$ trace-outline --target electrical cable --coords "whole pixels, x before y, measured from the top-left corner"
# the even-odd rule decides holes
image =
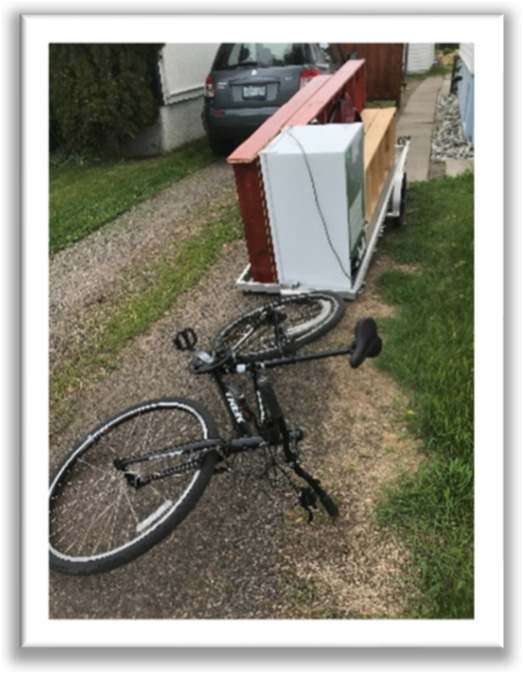
[[[328,244],[337,261],[339,267],[341,271],[352,285],[352,279],[345,269],[341,259],[333,244],[324,215],[319,202],[319,199],[312,171],[307,156],[306,152],[302,144],[292,133],[291,128],[287,128],[286,131],[289,136],[293,139],[299,148],[304,159],[312,189],[314,201],[319,215]]]

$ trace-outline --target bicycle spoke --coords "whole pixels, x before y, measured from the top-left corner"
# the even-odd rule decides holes
[[[80,458],[76,461],[87,466],[93,470],[93,471],[98,472],[105,476],[109,476],[108,472],[99,468],[88,462],[83,458]],[[115,479],[111,476],[110,477],[110,481],[111,480]]]
[[[116,502],[115,514],[114,516],[113,523],[111,528],[111,532],[109,540],[109,550],[111,549],[114,532],[114,527],[116,523],[118,511],[122,493],[123,483],[122,483],[120,487],[120,488]]]
[[[113,504],[109,504],[97,517],[92,520],[89,526],[84,533],[81,542],[82,546],[85,542],[89,533],[94,525],[98,522],[105,513],[115,505]],[[74,541],[69,545],[65,551],[66,554],[72,549],[76,540],[72,540]]]
[[[131,512],[136,524],[138,524],[139,520],[135,510],[130,499],[128,494],[125,490],[124,494],[129,507],[130,512]]]
[[[198,441],[207,436],[202,414],[185,404],[170,403],[155,406],[153,402],[114,417],[91,434],[92,442],[83,441],[80,453],[63,465],[54,481],[50,501],[50,525],[51,561],[54,555],[72,565],[84,565],[83,561],[102,560],[110,566],[112,557],[121,555],[124,550],[135,542],[147,540],[158,524],[162,522],[181,505],[186,507],[187,501],[180,499],[193,484],[200,466],[184,462],[185,453],[162,454],[161,449],[179,446]],[[142,472],[165,476],[142,488],[134,488],[128,482],[123,471],[114,467],[114,457],[149,455],[151,459],[137,464]],[[170,472],[178,466],[186,471]]]

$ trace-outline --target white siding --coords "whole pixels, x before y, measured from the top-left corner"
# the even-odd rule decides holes
[[[126,151],[128,155],[141,156],[149,156],[167,152],[190,141],[205,136],[202,119],[204,82],[209,72],[219,44],[208,44],[167,44],[163,47],[158,64],[161,82],[164,105],[160,107],[159,115],[155,124],[141,132],[137,138],[127,143]]]
[[[201,117],[203,106],[203,101],[202,97],[198,97],[179,101],[171,105],[163,106],[160,110],[161,134],[161,146],[163,152],[167,152],[188,142],[204,136],[205,133]]]
[[[411,73],[426,72],[432,66],[435,56],[435,43],[410,43],[408,46],[407,65],[406,69],[407,73]]]
[[[474,74],[474,47],[473,43],[461,43],[459,47],[459,55],[462,60],[471,74]]]
[[[458,96],[460,111],[464,134],[470,142],[474,142],[474,51],[472,42],[460,44],[459,53],[461,59],[461,63],[459,67]]]
[[[196,98],[202,96],[205,79],[209,72],[219,44],[166,44],[163,48],[159,66],[165,105],[171,104],[181,100]]]

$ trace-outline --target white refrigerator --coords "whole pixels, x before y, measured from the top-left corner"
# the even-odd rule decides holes
[[[359,123],[296,126],[286,128],[260,153],[262,172],[279,285],[299,290],[332,290],[342,293],[348,291],[352,285],[358,264],[365,250],[365,222],[363,148],[363,125]]]

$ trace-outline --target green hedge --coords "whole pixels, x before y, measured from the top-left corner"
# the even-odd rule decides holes
[[[142,129],[156,121],[161,100],[161,92],[158,74],[158,56],[162,45],[90,44],[51,44],[50,50],[50,146],[52,151],[60,148],[70,153],[95,152],[99,154],[117,154],[123,141],[134,138]]]

